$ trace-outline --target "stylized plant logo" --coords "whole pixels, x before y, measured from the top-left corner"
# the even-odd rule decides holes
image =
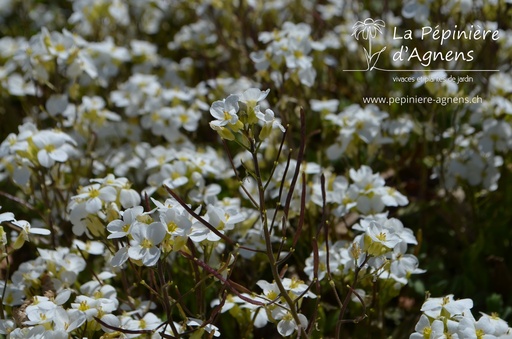
[[[372,39],[376,37],[378,31],[382,35],[382,30],[385,26],[384,20],[375,20],[368,18],[363,21],[358,21],[354,24],[352,36],[354,36],[358,41],[361,34],[363,39],[369,41],[369,46],[368,50],[363,47],[365,52],[366,57],[368,66],[366,70],[370,70],[374,69],[377,62],[381,54],[386,48],[385,46],[379,51],[372,54]]]

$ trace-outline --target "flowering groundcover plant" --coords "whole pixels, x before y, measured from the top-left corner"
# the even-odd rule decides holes
[[[512,12],[507,0],[469,5],[463,1],[395,1],[363,3],[352,1],[244,1],[88,0],[51,2],[8,0],[0,2],[0,333],[8,338],[230,338],[289,337],[312,338],[510,338],[512,313],[511,211],[512,87],[512,28],[508,19]],[[412,58],[399,63],[392,56],[406,43],[394,36],[392,27],[411,32],[438,26],[494,30],[499,39],[471,39],[440,46],[438,39],[407,39],[408,48],[425,51],[448,48],[471,51],[474,58],[470,63],[428,59],[429,67]],[[455,98],[480,96],[480,102],[400,103],[364,102],[363,98]],[[391,69],[416,71],[413,84],[393,80]],[[470,80],[449,81],[450,69],[458,69],[474,75]]]

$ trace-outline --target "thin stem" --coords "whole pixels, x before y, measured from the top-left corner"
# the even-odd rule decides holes
[[[270,229],[268,222],[267,213],[265,206],[264,193],[265,190],[263,184],[256,149],[254,138],[251,142],[251,151],[258,188],[260,200],[260,214],[263,224],[263,228],[266,248],[266,252],[269,262],[273,278],[279,290],[281,295],[285,300],[289,308],[289,311],[295,321],[298,328],[299,336],[302,334],[307,338],[308,336],[305,330],[302,326],[296,309],[294,299],[293,301],[283,284],[281,277],[279,273],[271,242]],[[290,186],[284,210],[285,217],[287,217],[294,187],[298,177],[304,151],[305,141],[305,118],[303,109],[301,109],[301,146],[299,151],[295,173]]]
[[[6,260],[6,274],[4,286],[0,300],[0,319],[4,319],[4,311],[3,302],[5,298],[6,290],[7,292],[8,279],[10,272],[10,263],[8,257],[8,255],[7,254],[5,258]]]
[[[170,298],[168,292],[168,288],[166,285],[165,279],[164,266],[163,261],[159,260],[157,266],[157,268],[159,283],[162,286],[161,290],[163,290],[163,303],[164,311],[166,312],[167,322],[170,326],[172,330],[174,335],[178,335],[178,332],[176,328],[172,319],[171,308],[170,301],[169,303]]]
[[[341,324],[343,323],[343,318],[348,306],[349,301],[351,296],[355,291],[354,290],[355,287],[358,282],[359,276],[359,274],[361,270],[366,264],[369,261],[370,257],[367,253],[365,259],[359,266],[356,266],[354,273],[354,279],[351,285],[348,286],[349,290],[346,295],[342,305],[336,326],[336,338],[340,337]],[[361,297],[360,300],[362,300]]]

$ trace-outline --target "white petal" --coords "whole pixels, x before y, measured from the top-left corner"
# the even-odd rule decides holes
[[[50,157],[47,151],[43,149],[44,150],[39,150],[38,154],[37,155],[38,160],[41,166],[48,168],[52,166],[54,164],[54,160]]]
[[[139,245],[136,246],[130,247],[128,250],[128,255],[131,259],[138,260],[142,259],[144,257],[146,250]]]
[[[68,104],[67,96],[65,95],[52,95],[47,101],[45,107],[46,105],[46,109],[50,115],[54,116],[60,113],[64,112]]]
[[[281,320],[277,325],[278,331],[282,336],[289,336],[295,332],[295,327],[296,329],[295,323],[292,321]]]
[[[117,197],[117,193],[116,189],[110,186],[107,186],[100,189],[100,194],[99,196],[103,201],[108,202],[115,201]]]
[[[129,257],[128,255],[128,251],[127,247],[123,247],[115,254],[111,261],[111,264],[115,267],[116,267],[120,266],[126,262]]]
[[[61,305],[68,301],[71,295],[71,291],[70,289],[66,289],[60,292],[59,292],[55,299],[55,303],[58,305]]]
[[[47,235],[48,235],[52,232],[51,231],[47,229],[41,228],[30,228],[30,232],[28,233],[32,234]]]
[[[86,211],[92,214],[94,214],[98,212],[101,208],[102,207],[102,203],[100,199],[97,197],[94,198],[87,201],[86,202]]]
[[[27,184],[30,178],[30,174],[31,174],[30,170],[26,167],[21,167],[21,166],[16,168],[13,174],[13,181],[20,186],[23,187]]]
[[[134,190],[129,189],[131,190],[121,190],[120,199],[121,204],[124,209],[136,206],[140,203],[141,199],[139,194]]]
[[[102,317],[101,318],[102,322],[113,327],[119,327],[121,324],[119,318],[112,314],[106,314]],[[102,328],[105,332],[109,333],[114,332],[111,328],[107,328],[102,326]]]
[[[160,222],[155,222],[151,224],[148,227],[146,234],[147,234],[147,238],[151,240],[153,244],[158,245],[164,238],[167,233],[165,228],[163,224]]]
[[[54,160],[60,162],[64,162],[68,159],[68,155],[64,150],[60,149],[56,149],[48,154]]]
[[[158,247],[153,247],[149,249],[149,250],[145,255],[143,259],[143,264],[146,266],[154,266],[158,261],[160,257],[160,249],[156,248]]]
[[[14,215],[14,214],[10,212],[6,212],[1,214],[0,215],[0,223],[6,221],[10,221],[15,220]]]

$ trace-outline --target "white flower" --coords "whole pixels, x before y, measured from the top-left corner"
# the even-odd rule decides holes
[[[464,317],[460,320],[458,328],[458,332],[460,337],[466,339],[493,339],[498,338],[494,334],[494,328],[490,321],[489,317],[482,317],[477,321],[475,321],[474,317],[472,315]]]
[[[272,302],[276,300],[280,294],[279,288],[275,282],[274,283],[270,283],[264,280],[258,280],[257,284],[263,291],[263,295],[267,298],[267,302]]]
[[[384,179],[377,174],[373,174],[372,169],[368,166],[364,165],[358,170],[350,169],[349,174],[350,172],[350,177],[353,181],[356,186],[362,190],[368,191],[370,189],[384,186],[385,182]]]
[[[489,334],[491,334],[499,337],[504,335],[508,333],[509,328],[507,322],[500,318],[495,314],[490,315],[483,313],[481,313],[481,317],[478,322],[487,320],[483,320],[481,319],[486,319],[488,320],[490,325],[489,328]]]
[[[379,194],[382,194],[381,198],[383,203],[387,206],[403,206],[407,205],[409,201],[408,201],[407,197],[406,197],[395,189],[390,187],[389,187],[384,188],[379,190]]]
[[[78,312],[74,312],[71,310],[66,310],[62,308],[58,308],[55,312],[53,319],[54,326],[53,326],[55,330],[63,331],[69,333],[73,331],[82,325],[87,319],[84,313]]]
[[[290,312],[287,311],[280,307],[275,309],[272,313],[274,319],[279,320],[277,327],[279,333],[283,336],[291,336],[294,332],[298,330],[298,325]],[[299,313],[298,316],[300,323],[301,327],[305,329],[308,325],[307,319],[304,315]]]
[[[58,306],[58,305],[53,302],[46,297],[38,296],[33,297],[33,303],[27,307],[25,311],[27,315],[28,321],[25,321],[24,324],[29,325],[33,325],[44,324],[53,321],[53,317],[55,316],[55,312]]]
[[[245,216],[238,211],[231,208],[225,209],[212,205],[207,205],[207,215],[203,218],[207,221],[221,233],[224,234],[226,230],[231,230],[234,228],[234,224],[238,223],[244,220]],[[193,226],[189,237],[195,242],[199,242],[204,240],[215,241],[219,241],[220,237],[205,226],[201,222],[196,222]]]
[[[229,95],[227,98],[222,100],[213,102],[210,108],[210,114],[218,120],[211,121],[211,125],[220,127],[229,124],[235,124],[238,120],[238,115],[237,115],[239,108],[238,102],[239,98],[237,95]]]
[[[171,164],[165,164],[161,167],[160,174],[164,179],[163,184],[171,188],[176,188],[184,185],[188,182],[187,171],[188,169],[186,163],[183,161],[175,161]]]
[[[288,291],[294,294],[296,298],[300,297],[300,296],[312,298],[316,298],[316,295],[310,291],[307,291],[309,287],[309,286],[302,281],[294,277],[292,279],[288,278],[283,278],[282,283],[284,288]]]
[[[267,96],[270,91],[270,89],[263,91],[257,88],[249,88],[249,89],[243,92],[240,96],[238,100],[243,103],[245,104],[246,108],[252,108],[254,109],[257,105],[257,103],[263,101]]]
[[[23,245],[25,241],[29,241],[29,234],[48,235],[51,233],[49,229],[31,227],[30,222],[23,220],[18,220],[10,222],[14,225],[20,228],[20,233],[17,238],[13,246],[14,249],[19,249]]]
[[[338,248],[339,242],[334,245],[330,245],[329,252],[328,254],[324,246],[318,250],[318,271],[317,275],[319,280],[323,280],[327,273],[327,269],[329,269],[330,273],[336,275],[340,274],[339,268],[340,264],[340,249]],[[314,262],[316,258],[312,252],[310,256],[305,261],[306,266],[304,269],[304,273],[307,274],[310,281],[313,281],[315,274],[315,266]],[[327,258],[329,254],[329,266],[327,266]]]
[[[212,333],[214,337],[220,337],[221,334],[219,330],[215,325],[211,324],[204,324],[200,319],[192,318],[188,318],[187,325],[190,326],[202,326],[206,332],[208,332],[211,337]]]
[[[470,299],[466,299],[454,300],[452,294],[446,296],[437,298],[430,298],[425,301],[420,310],[426,315],[432,318],[436,318],[442,315],[449,317],[461,315],[465,312],[471,312],[469,311],[473,306],[473,301]]]
[[[160,220],[163,225],[167,227],[167,232],[174,236],[186,236],[190,229],[192,225],[192,223],[188,217],[186,213],[180,213],[177,208],[170,208],[160,213]]]
[[[405,254],[407,247],[406,243],[402,242],[397,245],[393,250],[390,268],[389,269],[392,275],[396,276],[398,278],[407,278],[408,274],[417,273],[424,273],[425,271],[417,268],[419,264],[417,257],[411,254]]]
[[[71,311],[71,315],[75,312],[79,312],[80,314],[84,315],[88,322],[89,321],[93,320],[93,317],[97,316],[99,311],[100,306],[100,300],[95,299],[82,295],[76,296],[75,303],[71,303],[71,307],[77,311]],[[81,316],[75,316],[78,318]]]
[[[33,136],[32,140],[38,149],[37,158],[41,166],[48,168],[52,166],[56,162],[67,162],[69,149],[67,144],[71,144],[75,145],[77,143],[70,136],[62,132],[43,130]]]
[[[16,325],[14,321],[10,319],[0,319],[0,334],[2,334],[6,335],[12,332],[16,327]]]
[[[108,174],[105,178],[101,179],[91,179],[91,182],[96,182],[101,184],[105,186],[112,186],[116,188],[119,192],[119,200],[123,208],[128,208],[136,206],[140,203],[141,199],[140,194],[136,191],[130,188],[131,184],[126,177],[121,177],[117,178],[112,174]]]
[[[142,260],[142,263],[147,266],[151,266],[155,265],[160,257],[161,250],[156,246],[162,242],[167,232],[164,226],[161,222],[154,222],[149,225],[146,225],[142,223],[135,223],[130,230],[130,234],[133,238],[133,242],[128,250],[129,257],[135,260]]]
[[[512,128],[509,122],[502,120],[490,119],[486,119],[483,123],[483,128],[482,135],[479,139],[478,142],[483,152],[487,153],[496,151],[501,152],[506,152],[512,148]]]
[[[78,195],[71,198],[77,200],[85,200],[85,208],[88,213],[94,214],[98,212],[102,207],[104,202],[110,202],[115,201],[117,197],[117,193],[116,189],[110,186],[101,187],[101,184],[94,184],[81,188]]]
[[[274,112],[270,109],[266,109],[264,115],[263,113],[259,111],[259,106],[257,106],[256,110],[255,108],[256,113],[256,117],[262,122],[263,122],[263,127],[261,131],[259,137],[261,141],[263,139],[270,134],[270,130],[274,128],[279,128],[284,134],[285,130],[285,129],[279,121],[275,117]]]
[[[395,218],[391,218],[384,221],[383,226],[384,227],[390,230],[400,238],[404,243],[418,245],[417,240],[414,235],[412,230],[404,227],[401,221]]]
[[[107,230],[111,233],[106,239],[121,238],[129,234],[129,232],[132,224],[137,221],[137,217],[144,214],[144,210],[142,206],[136,206],[123,211],[123,220],[114,220],[110,222],[107,226]]]
[[[311,43],[308,38],[303,38],[299,39],[289,39],[286,51],[285,58],[286,66],[291,69],[295,68],[299,68],[302,70],[310,69],[312,65],[313,58],[307,55],[311,52]]]
[[[20,305],[25,301],[26,295],[23,289],[24,285],[16,283],[13,275],[13,283],[9,283],[6,285],[4,281],[0,281],[0,293],[3,297],[3,301],[4,305],[12,306],[16,306]],[[36,280],[39,276],[38,274]]]
[[[416,332],[410,335],[410,339],[438,338],[441,338],[444,332],[444,325],[442,321],[437,319],[432,322],[432,325],[426,315],[422,315],[419,320],[415,327]]]
[[[137,320],[132,319],[127,323],[125,327],[128,329],[133,330],[153,330],[157,328],[162,322],[163,321],[154,314],[150,312],[147,312],[141,319]]]
[[[378,256],[385,253],[380,253],[378,252],[390,251],[399,243],[401,242],[401,239],[392,231],[375,222],[372,221],[365,234],[366,234],[365,239],[370,239],[367,250],[370,254]],[[365,245],[367,242],[365,241]],[[384,246],[384,248],[381,247]]]
[[[44,26],[40,36],[42,42],[46,47],[50,55],[55,56],[61,61],[66,61],[71,53],[76,52],[76,47],[74,42],[71,37],[55,31],[50,33]]]
[[[117,23],[123,26],[127,26],[130,22],[130,18],[127,4],[123,2],[120,0],[114,0],[110,5],[108,9],[110,15],[114,18]]]

